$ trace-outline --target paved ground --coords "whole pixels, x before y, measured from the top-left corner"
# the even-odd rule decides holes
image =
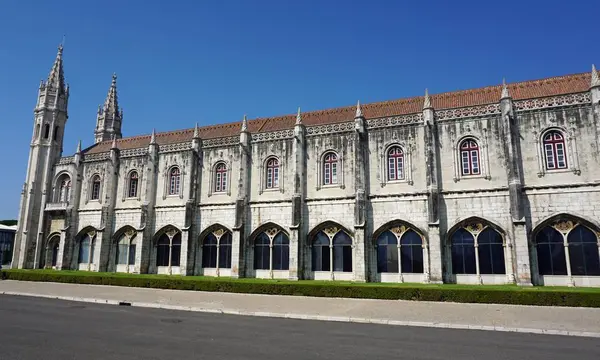
[[[322,319],[350,322],[358,322],[387,323],[399,325],[413,325],[445,328],[480,329],[555,334],[562,334],[600,337],[600,309],[578,308],[446,303],[352,299],[314,298],[306,297],[240,294],[184,291],[54,283],[6,281],[0,281],[0,293],[14,293],[59,298],[118,303],[125,300],[135,306],[140,306],[227,313],[277,317]]]
[[[590,338],[449,329],[439,329],[285,319],[276,319],[115,306],[16,296],[0,295],[0,350],[2,359],[104,359],[209,359],[213,360],[326,359],[462,359],[511,359],[545,360],[560,359],[597,360],[600,356],[600,341]]]

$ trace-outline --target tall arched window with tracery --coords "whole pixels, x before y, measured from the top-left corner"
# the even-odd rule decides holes
[[[481,173],[480,164],[480,153],[478,144],[473,138],[469,138],[462,141],[459,146],[459,151],[461,162],[461,173],[466,176],[471,175],[478,175]]]
[[[279,162],[277,158],[270,158],[267,160],[266,173],[266,188],[270,189],[279,188]]]
[[[225,192],[227,188],[227,167],[225,163],[221,162],[216,165],[215,170],[215,187],[214,185],[215,192]]]
[[[129,176],[128,191],[128,197],[133,198],[137,197],[138,187],[138,174],[136,171],[132,171]]]
[[[91,231],[84,234],[80,239],[79,245],[78,262],[80,264],[92,264],[94,261],[94,256],[96,240],[96,235],[95,231]]]
[[[423,239],[416,231],[402,224],[381,233],[377,238],[377,261],[378,273],[424,273],[423,250]]]
[[[326,153],[323,158],[323,184],[327,185],[338,184],[338,158],[337,154],[331,151]]]
[[[487,274],[505,274],[506,272],[503,236],[489,225],[482,222],[473,222],[460,227],[451,234],[450,241],[453,274],[474,274],[478,275]]]
[[[231,268],[232,248],[232,236],[231,232],[223,228],[218,228],[205,236],[201,243],[202,249],[202,267],[206,269],[227,269]]]
[[[162,234],[159,237],[156,244],[156,265],[159,267],[176,267],[180,265],[181,243],[181,232],[173,228],[166,231]]]
[[[313,271],[346,272],[353,272],[352,261],[353,257],[352,239],[346,232],[337,227],[333,226],[319,231],[314,237],[312,243],[312,267]]]
[[[170,170],[169,175],[169,192],[168,190],[169,195],[177,195],[180,193],[181,179],[181,175],[180,170],[178,167],[174,167]]]
[[[90,199],[93,200],[99,200],[100,196],[101,186],[101,180],[99,175],[95,175],[92,179],[91,185],[91,192]]]
[[[274,228],[263,231],[254,239],[254,266],[255,270],[289,270],[289,236],[275,227]]]
[[[403,150],[398,146],[394,146],[389,149],[387,154],[388,176],[388,181],[400,180],[404,179],[404,166],[405,162]]]
[[[593,231],[587,226],[583,224],[575,218],[567,218],[565,219],[559,219],[549,224],[538,230],[535,236],[535,244],[537,255],[538,270],[540,275],[596,276],[600,276],[600,245],[597,231]]]
[[[116,263],[119,265],[135,265],[136,241],[136,233],[134,229],[127,229],[118,239],[116,255]]]
[[[563,169],[567,168],[566,148],[565,144],[565,140],[563,134],[558,131],[554,130],[546,133],[543,138],[543,142],[545,162],[546,169],[549,170]]]

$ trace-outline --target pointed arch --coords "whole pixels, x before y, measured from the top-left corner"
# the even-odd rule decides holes
[[[207,235],[215,231],[215,230],[222,229],[228,232],[232,233],[232,229],[227,226],[226,226],[221,223],[215,223],[208,226],[203,230],[199,233],[198,240],[202,241]]]
[[[481,217],[472,216],[458,222],[447,232],[446,243],[450,250],[452,274],[471,274],[479,276],[482,274],[497,275],[501,275],[506,274],[506,258],[505,253],[506,237],[506,233],[501,227],[494,223]]]
[[[251,234],[248,239],[250,243],[253,243],[256,237],[263,232],[267,230],[275,229],[278,231],[282,232],[287,236],[289,236],[289,233],[285,228],[274,222],[269,221],[262,224],[255,229]]]
[[[329,220],[323,222],[315,227],[309,234],[308,239],[311,250],[312,271],[329,272],[353,272],[353,242],[354,234],[343,226],[333,220]]]
[[[135,265],[136,250],[138,241],[137,236],[137,230],[133,226],[125,225],[115,232],[111,246],[116,247],[115,261],[117,265]]]
[[[548,216],[539,221],[533,228],[532,233],[532,239],[535,239],[536,234],[542,229],[550,224],[562,221],[576,221],[581,224],[584,225],[594,231],[600,232],[600,223],[597,221],[584,215],[576,213],[570,213],[560,212]]]
[[[338,230],[343,231],[353,238],[354,236],[354,232],[349,230],[349,229],[334,220],[325,220],[319,224],[314,227],[308,234],[309,239],[313,237],[319,232],[325,229],[332,228],[337,228]]]
[[[153,238],[154,243],[156,243],[162,235],[169,233],[169,235],[173,236],[177,233],[181,233],[181,230],[176,226],[171,224],[167,224],[154,233],[155,234]]]
[[[153,241],[156,248],[156,265],[159,267],[176,267],[180,265],[180,260],[182,236],[181,230],[177,227],[171,224],[162,227],[155,235]]]
[[[272,272],[274,270],[289,270],[289,233],[281,226],[272,222],[267,222],[258,227],[251,235],[249,239],[254,255],[254,270],[268,270]]]
[[[202,269],[226,269],[231,268],[232,250],[232,236],[233,234],[231,229],[219,223],[216,223],[209,226],[201,232],[198,238],[198,246],[200,247],[202,255]]]
[[[395,219],[385,223],[378,228],[373,232],[372,241],[376,242],[376,240],[383,232],[387,231],[392,228],[404,226],[406,228],[412,229],[420,235],[425,243],[427,242],[426,233],[423,229],[407,221],[399,219]]]
[[[388,222],[375,231],[372,238],[373,244],[376,248],[377,264],[377,273],[397,273],[402,274],[409,273],[424,273],[425,267],[425,248],[427,243],[423,231],[417,227],[403,220],[396,219]]]
[[[94,263],[94,255],[95,251],[97,234],[98,230],[92,226],[86,226],[77,234],[76,239],[76,245],[78,249],[78,258],[77,262],[80,264],[88,264],[88,271],[90,268],[90,264]]]

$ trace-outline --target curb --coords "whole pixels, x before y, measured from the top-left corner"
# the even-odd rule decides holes
[[[417,327],[471,330],[507,332],[582,337],[600,338],[600,332],[571,331],[565,330],[510,327],[477,325],[442,323],[407,321],[370,318],[351,317],[347,317],[285,313],[243,311],[231,309],[225,309],[221,310],[188,306],[174,305],[155,303],[133,302],[105,299],[75,297],[18,292],[6,291],[1,291],[0,295],[35,297],[80,302],[148,308],[182,311],[186,311],[221,314],[277,318],[295,319],[300,320],[312,320],[336,322],[343,322]]]

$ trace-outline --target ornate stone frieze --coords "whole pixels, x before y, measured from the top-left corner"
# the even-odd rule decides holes
[[[66,165],[74,163],[74,157],[72,156],[70,157],[64,157],[60,158],[59,163],[57,164],[62,165]]]
[[[110,154],[109,152],[105,152],[103,153],[91,154],[87,155],[89,154],[84,155],[84,162],[104,161],[110,159]]]
[[[442,121],[461,118],[479,117],[484,116],[500,114],[501,113],[499,104],[488,104],[490,105],[485,105],[459,108],[435,111],[437,121]]]
[[[515,101],[514,104],[517,111],[527,111],[544,109],[549,108],[562,107],[592,103],[589,91],[584,93],[570,94],[566,95],[533,99]]]
[[[285,139],[292,138],[294,134],[293,130],[291,129],[289,130],[284,130],[280,131],[268,132],[252,134],[251,136],[252,142],[261,142],[275,140]]]
[[[119,157],[123,158],[130,157],[143,156],[147,155],[147,148],[138,148],[134,149],[130,149],[122,150]]]
[[[350,132],[354,131],[354,122],[349,122],[347,123],[330,124],[326,125],[316,126],[307,127],[306,132],[307,130],[307,136],[312,136],[325,134],[329,134],[346,132]]]
[[[159,153],[165,153],[183,151],[191,149],[191,145],[192,146],[190,142],[183,142],[181,143],[169,144],[160,146],[159,149]]]
[[[422,123],[423,119],[423,113],[418,113],[414,114],[381,118],[367,119],[367,128],[374,128],[391,127],[401,125],[417,124]]]
[[[227,137],[203,140],[202,144],[203,148],[226,146],[235,145],[239,143],[239,136],[233,136],[231,137]]]

